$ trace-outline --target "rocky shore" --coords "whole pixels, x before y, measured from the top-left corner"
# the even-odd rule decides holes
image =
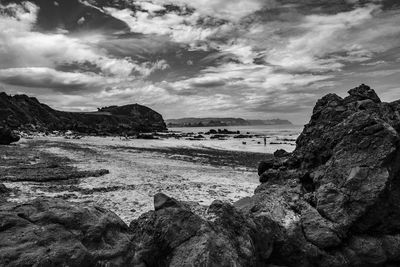
[[[266,158],[259,166],[260,184],[252,197],[241,199],[232,205],[216,200],[207,208],[171,198],[161,193],[154,195],[154,211],[147,212],[127,225],[113,213],[97,206],[88,206],[60,200],[41,198],[22,204],[9,203],[4,200],[9,192],[5,187],[0,188],[0,266],[7,266],[305,266],[400,266],[400,101],[383,103],[370,87],[362,85],[349,91],[349,96],[342,98],[332,93],[319,100],[314,108],[311,119],[296,142],[296,148],[293,153],[278,151],[273,158]]]

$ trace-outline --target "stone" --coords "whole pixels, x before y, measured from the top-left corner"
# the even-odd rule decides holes
[[[259,176],[263,174],[266,171],[272,168],[273,168],[274,164],[274,159],[269,159],[267,160],[261,161],[258,166],[258,174]]]
[[[10,145],[11,143],[18,142],[20,139],[20,137],[14,133],[7,127],[1,127],[0,125],[0,145]]]
[[[156,211],[162,209],[170,207],[179,207],[180,205],[180,204],[177,200],[173,199],[162,193],[157,193],[154,197],[154,208]]]
[[[204,217],[195,214],[187,206],[180,203],[147,213],[131,223],[130,227],[134,235],[135,252],[133,266],[254,266],[268,259],[272,251],[272,241],[270,232],[265,229],[262,233],[257,230],[259,226],[250,219],[245,217],[232,206],[226,203],[215,201],[210,206]],[[166,199],[165,195],[157,194],[157,199]]]
[[[277,158],[284,158],[290,156],[290,153],[286,151],[283,149],[278,149],[280,150],[276,150],[274,153],[274,157]]]
[[[0,206],[0,266],[127,266],[131,261],[130,249],[131,237],[128,230],[128,226],[115,214],[98,207],[86,207],[80,204],[66,202],[62,200],[40,198],[26,204],[17,204],[7,203]]]

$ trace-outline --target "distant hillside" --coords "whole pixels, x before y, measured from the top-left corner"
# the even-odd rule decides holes
[[[292,123],[287,120],[276,119],[268,120],[247,120],[240,118],[183,118],[179,119],[170,119],[166,121],[168,127],[210,127],[235,126],[258,125],[291,125]]]
[[[106,135],[111,134],[133,134],[137,132],[145,132],[166,130],[165,122],[160,114],[147,107],[136,104],[121,106],[114,106],[101,108],[96,112],[65,112],[55,110],[46,105],[41,103],[35,98],[22,95],[9,96],[4,93],[0,93],[0,125],[6,125],[12,129],[21,130],[53,131],[56,130],[63,131],[70,130],[88,134]]]

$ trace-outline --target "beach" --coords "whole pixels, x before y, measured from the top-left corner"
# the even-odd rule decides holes
[[[60,198],[75,202],[94,204],[109,209],[128,222],[145,212],[153,209],[153,196],[160,191],[173,197],[206,206],[210,205],[213,200],[223,200],[231,203],[247,196],[251,196],[259,183],[256,171],[258,162],[271,156],[270,153],[282,148],[290,151],[294,146],[287,141],[280,144],[263,144],[263,139],[269,132],[268,141],[289,140],[296,135],[296,131],[286,129],[270,129],[257,133],[249,129],[244,131],[257,135],[244,141],[231,135],[224,140],[215,140],[208,138],[201,140],[189,140],[192,138],[181,138],[161,137],[155,140],[127,139],[120,137],[106,137],[84,136],[78,139],[61,136],[37,136],[21,140],[18,144],[9,147],[2,157],[0,168],[7,171],[2,171],[1,179],[7,187],[13,190],[8,200],[14,202],[23,202],[41,196]],[[192,129],[173,129],[172,133],[188,133]],[[207,129],[193,129],[194,135]]]

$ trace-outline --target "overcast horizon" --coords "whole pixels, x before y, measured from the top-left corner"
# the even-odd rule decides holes
[[[329,92],[346,96],[346,91],[364,83],[374,88],[383,101],[392,101],[400,98],[400,2],[393,0],[311,0],[300,1],[290,0],[145,0],[132,1],[116,0],[51,0],[18,1],[0,0],[0,90],[10,94],[27,94],[56,109],[68,111],[94,111],[97,107],[138,103],[152,108],[168,119],[187,117],[235,117],[249,119],[288,119],[297,125],[307,122],[316,100]]]

